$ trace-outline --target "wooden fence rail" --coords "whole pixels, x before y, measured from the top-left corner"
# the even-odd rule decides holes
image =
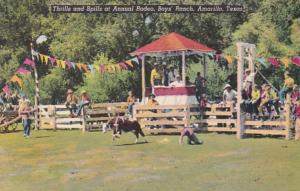
[[[230,103],[225,104],[217,104],[213,103],[207,104],[206,108],[200,110],[198,105],[165,105],[153,106],[141,105],[137,103],[133,108],[133,119],[139,120],[140,124],[151,132],[178,132],[185,126],[196,126],[199,131],[218,132],[230,132],[237,133],[239,130],[242,135],[256,134],[263,135],[278,135],[285,136],[286,139],[289,139],[292,125],[290,117],[290,108],[289,104],[286,104],[284,110],[277,120],[256,121],[244,118],[242,131],[237,125],[236,110]],[[126,114],[128,106],[126,102],[122,102],[118,103],[105,103],[93,104],[89,107],[83,109],[82,116],[74,118],[69,117],[70,111],[63,105],[41,105],[39,114],[41,126],[41,129],[79,129],[84,130],[102,129],[102,124],[106,123],[116,115],[122,116]]]

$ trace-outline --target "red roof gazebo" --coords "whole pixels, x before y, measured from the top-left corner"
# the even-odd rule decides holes
[[[145,99],[145,56],[156,57],[176,56],[181,55],[182,57],[182,77],[184,85],[186,84],[185,79],[186,75],[186,71],[185,56],[195,54],[202,55],[205,61],[205,54],[211,53],[215,53],[215,50],[205,45],[188,38],[178,33],[173,32],[166,35],[161,36],[160,38],[140,48],[129,54],[133,56],[138,56],[142,58],[142,97],[144,101]],[[204,61],[204,76],[206,76],[206,65]]]

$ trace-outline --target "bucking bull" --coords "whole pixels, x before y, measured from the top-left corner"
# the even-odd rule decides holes
[[[136,121],[131,121],[122,117],[118,117],[120,116],[114,118],[109,121],[108,122],[106,126],[110,126],[112,130],[113,141],[114,140],[117,138],[120,138],[122,131],[126,133],[127,132],[131,132],[135,134],[136,138],[135,143],[137,143],[140,135],[143,137],[144,137],[146,143],[148,142],[141,128],[140,124]]]

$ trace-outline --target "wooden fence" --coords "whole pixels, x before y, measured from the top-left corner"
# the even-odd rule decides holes
[[[139,121],[142,126],[143,127],[147,128],[149,131],[154,132],[179,132],[183,126],[187,125],[188,127],[190,124],[190,110],[189,105],[163,105],[155,106],[139,105],[135,105],[133,108],[133,118]]]
[[[80,116],[78,117],[70,117],[70,112],[68,108],[67,109],[65,105],[40,105],[39,108],[40,129],[54,129],[52,130],[61,129],[80,129],[84,131],[85,131],[85,123],[84,118]]]
[[[93,104],[89,107],[86,107],[84,110],[86,126],[85,126],[87,130],[100,129],[102,128],[102,124],[107,122],[112,119],[113,116],[116,115],[122,116],[126,113],[128,105],[126,102],[121,102],[117,103],[103,103]]]
[[[290,138],[292,124],[290,115],[290,105],[286,104],[282,113],[277,119],[261,121],[247,119],[245,115],[242,115],[243,117],[239,127],[237,126],[236,109],[229,103],[225,104],[219,104],[211,103],[206,105],[206,108],[202,110],[199,109],[198,105],[167,105],[151,106],[136,104],[133,108],[133,118],[139,121],[143,127],[152,132],[159,132],[164,133],[173,132],[178,133],[185,126],[196,126],[198,131],[219,132],[230,132],[235,133],[239,132],[243,135],[255,134],[262,135],[276,135],[285,136],[286,140]],[[63,105],[41,105],[39,114],[40,120],[40,129],[79,129],[84,130],[102,129],[102,124],[106,123],[117,114],[121,116],[125,115],[127,111],[127,102],[121,102],[119,103],[105,103],[93,104],[89,107],[84,108],[81,117],[73,118],[69,117],[70,111]]]

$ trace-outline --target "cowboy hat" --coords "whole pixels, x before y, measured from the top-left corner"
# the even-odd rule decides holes
[[[152,93],[150,95],[149,93],[149,98],[153,97],[153,98],[157,97]]]
[[[67,93],[70,94],[68,93],[73,93],[73,90],[72,89],[68,89]]]
[[[246,69],[245,72],[251,72],[251,70],[250,69]]]
[[[231,88],[231,85],[230,84],[226,84],[223,89],[230,88]]]

